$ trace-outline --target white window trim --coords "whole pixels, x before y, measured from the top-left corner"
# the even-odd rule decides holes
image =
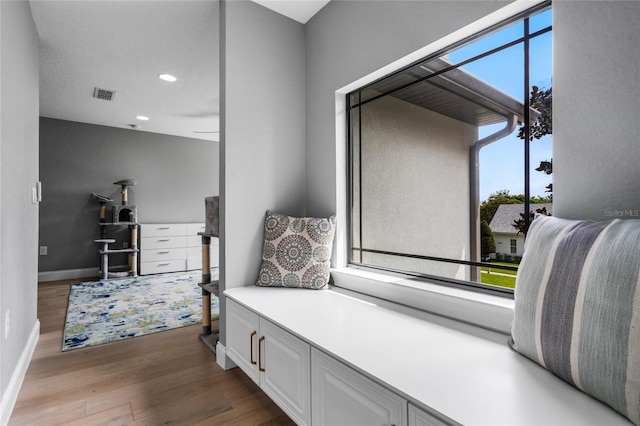
[[[331,271],[335,286],[396,303],[400,305],[460,321],[509,335],[513,316],[514,303],[513,299],[420,281],[411,280],[405,277],[395,276],[390,273],[366,270],[353,267],[336,268]]]
[[[383,272],[372,272],[348,266],[347,227],[348,219],[347,190],[348,181],[347,172],[347,113],[346,94],[394,72],[468,37],[519,14],[544,2],[544,0],[518,0],[454,32],[447,36],[339,89],[335,92],[336,166],[336,213],[339,226],[336,231],[335,262],[332,272],[336,286],[388,300],[399,304],[459,320],[508,334],[513,316],[513,300],[463,289],[451,288],[435,284],[423,283],[418,284],[414,281]]]

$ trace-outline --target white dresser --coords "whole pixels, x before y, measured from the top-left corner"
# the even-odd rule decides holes
[[[204,231],[204,223],[170,223],[156,224],[142,223],[140,227],[140,266],[139,271],[141,275],[201,269],[202,265],[202,252],[201,237],[197,234]],[[211,238],[210,257],[211,268],[219,266],[219,245],[218,238]]]

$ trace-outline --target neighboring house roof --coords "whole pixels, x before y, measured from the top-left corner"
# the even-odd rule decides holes
[[[493,233],[505,233],[516,234],[518,231],[513,225],[515,221],[521,218],[520,214],[524,214],[524,204],[500,204],[489,225]],[[542,204],[530,204],[530,210],[534,212],[538,209],[545,208],[548,213],[552,214],[552,203],[544,203]]]

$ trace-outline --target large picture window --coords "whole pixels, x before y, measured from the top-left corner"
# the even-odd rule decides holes
[[[350,204],[349,263],[434,279],[442,282],[510,294],[513,288],[522,246],[533,212],[552,213],[551,159],[551,4],[544,4],[522,15],[348,94]]]

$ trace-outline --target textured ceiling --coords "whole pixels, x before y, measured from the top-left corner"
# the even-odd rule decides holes
[[[218,3],[205,1],[55,1],[34,0],[30,2],[33,16],[41,41],[40,116],[124,128],[138,125],[139,130],[201,139],[218,140],[218,133],[194,133],[218,131],[219,99]],[[92,97],[95,87],[116,91],[113,101],[98,100]],[[179,79],[173,83],[164,82],[157,77],[161,73],[171,73]],[[143,122],[136,119],[137,114],[148,116],[151,120]]]
[[[134,127],[141,131],[219,141],[219,66],[218,1],[161,0],[120,1],[82,0],[30,0],[32,13],[40,39],[40,116],[129,129]],[[257,3],[304,23],[326,4],[328,0],[256,0]],[[112,102],[93,98],[95,87],[116,92]],[[177,77],[177,82],[169,83],[158,79],[159,73],[169,73]],[[138,114],[150,117],[148,121],[137,121]]]
[[[218,1],[162,0],[81,0],[30,0],[32,13],[40,39],[40,116],[129,129],[194,138],[219,141],[219,64]],[[329,0],[256,0],[255,2],[305,24]],[[93,95],[95,87],[115,91],[113,101],[97,100]],[[157,78],[160,73],[168,73],[177,77],[177,82],[169,83]],[[149,117],[148,121],[137,121],[138,114]]]

